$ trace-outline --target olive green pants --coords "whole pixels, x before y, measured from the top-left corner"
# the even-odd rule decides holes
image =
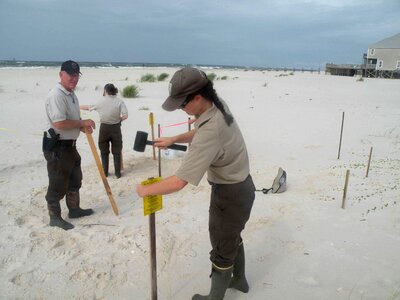
[[[212,263],[221,268],[226,268],[232,266],[237,254],[239,246],[242,241],[241,233],[244,228],[246,223],[249,219],[255,196],[255,187],[250,175],[243,182],[235,184],[212,184],[211,197],[209,212],[209,232],[212,249],[210,253],[210,259]]]

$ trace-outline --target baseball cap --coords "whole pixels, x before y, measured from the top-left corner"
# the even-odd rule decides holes
[[[64,71],[71,75],[78,74],[78,73],[81,74],[79,64],[74,61],[70,60],[63,62],[61,66],[61,71]]]
[[[167,111],[172,111],[178,109],[185,100],[187,96],[201,89],[207,85],[209,81],[205,73],[198,69],[190,67],[186,67],[177,71],[173,76],[170,81],[169,86],[169,96],[162,105],[162,108]]]

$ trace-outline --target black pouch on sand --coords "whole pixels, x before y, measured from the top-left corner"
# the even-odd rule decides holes
[[[53,128],[50,128],[48,131],[51,137],[49,138],[48,139],[46,131],[44,132],[42,146],[42,150],[43,152],[48,151],[52,151],[56,145],[59,140],[59,134],[56,134]]]

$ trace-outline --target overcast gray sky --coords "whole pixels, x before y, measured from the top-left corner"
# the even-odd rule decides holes
[[[400,32],[400,0],[264,0],[178,0],[143,0],[0,0],[0,59],[60,61],[71,59],[83,61],[207,64],[273,67],[323,67],[326,62],[343,63],[360,63],[369,45]]]

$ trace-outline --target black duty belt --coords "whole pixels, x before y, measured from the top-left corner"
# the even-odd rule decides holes
[[[76,140],[60,140],[56,143],[59,145],[65,147],[72,147],[76,146]]]

